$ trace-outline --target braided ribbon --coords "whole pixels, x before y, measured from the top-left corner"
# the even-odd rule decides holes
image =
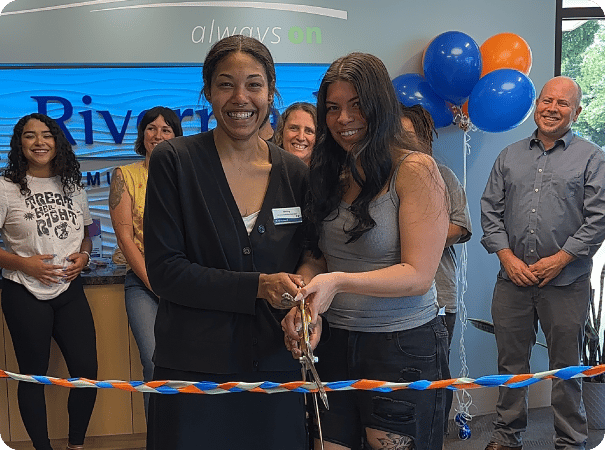
[[[118,389],[133,392],[145,392],[163,394],[221,394],[242,392],[273,393],[291,392],[304,393],[318,392],[317,385],[313,382],[296,381],[284,383],[276,383],[267,381],[250,383],[236,382],[217,383],[204,381],[200,382],[180,381],[152,381],[148,382],[111,380],[99,381],[82,378],[63,379],[45,376],[35,376],[17,374],[0,369],[0,378],[5,378],[38,384],[55,385],[72,388]],[[389,392],[405,389],[423,390],[445,388],[452,390],[483,388],[487,387],[506,386],[510,388],[519,388],[531,385],[545,379],[559,378],[565,380],[576,378],[591,377],[605,373],[605,364],[596,366],[575,366],[533,374],[507,375],[494,375],[484,376],[476,379],[462,378],[434,381],[421,380],[407,383],[388,382],[362,379],[324,383],[325,391],[366,390],[380,392]]]

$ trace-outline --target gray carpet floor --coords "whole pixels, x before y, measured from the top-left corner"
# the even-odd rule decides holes
[[[445,440],[445,450],[484,450],[490,439],[493,428],[493,422],[495,418],[495,413],[490,415],[478,416],[474,417],[469,423],[471,430],[471,438],[467,440],[462,440],[458,438],[458,426],[451,419],[449,425],[449,434]],[[553,437],[554,433],[553,420],[553,414],[550,407],[530,409],[528,428],[523,437],[523,450],[554,450]],[[592,449],[605,450],[605,430],[589,430],[589,436],[586,449]]]

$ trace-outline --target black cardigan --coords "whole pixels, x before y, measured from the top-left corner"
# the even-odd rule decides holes
[[[308,187],[308,168],[299,159],[270,143],[269,147],[272,165],[269,183],[262,207],[252,233],[248,235],[227,181],[210,131],[192,136],[181,137],[159,144],[151,155],[144,221],[145,261],[151,286],[160,299],[155,327],[156,345],[154,361],[157,366],[181,370],[212,373],[297,370],[300,365],[285,348],[280,322],[286,312],[271,307],[266,300],[256,298],[260,273],[295,272],[303,251],[303,227],[298,224],[274,225],[272,208],[302,207]]]

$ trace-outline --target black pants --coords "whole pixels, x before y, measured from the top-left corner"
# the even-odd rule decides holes
[[[330,338],[317,348],[317,370],[322,380],[331,381],[365,379],[398,382],[432,381],[449,378],[450,374],[447,362],[447,332],[441,318],[436,317],[429,322],[412,329],[395,332],[359,332],[330,327]],[[378,430],[389,433],[394,437],[403,436],[414,441],[414,450],[436,450],[442,448],[445,413],[445,389],[419,390],[405,389],[390,392],[358,391],[340,391],[328,393],[330,407],[327,411],[321,404],[321,421],[324,440],[351,449],[361,449],[367,447],[367,429]]]
[[[71,377],[97,378],[97,367],[96,337],[92,314],[83,290],[81,278],[77,277],[67,290],[52,300],[38,300],[22,285],[6,279],[2,281],[1,303],[6,322],[12,339],[20,373],[30,375],[46,375],[49,365],[51,337],[55,339],[64,357]],[[44,385],[23,382],[19,382],[18,391],[18,402],[22,420],[36,450],[52,450],[48,434]],[[82,445],[96,399],[96,389],[88,388],[73,388],[70,393],[68,402],[69,424],[69,442],[74,445]]]
[[[147,433],[147,450],[305,450],[307,442],[307,434],[303,394],[292,392],[267,394],[263,393],[240,392],[214,395],[204,394],[152,394],[150,398]],[[300,370],[288,372],[252,372],[232,374],[213,374],[182,371],[155,366],[154,371],[154,380],[211,381],[221,383],[232,381],[254,382],[259,381],[272,381],[278,383],[300,380],[301,375]]]
[[[450,363],[450,359],[451,347],[453,336],[457,315],[457,313],[452,313],[446,312],[443,318],[444,325],[446,326],[448,333],[448,364]],[[453,401],[453,391],[446,389],[446,400],[445,421],[445,425],[444,430],[445,434],[448,434],[449,417]]]

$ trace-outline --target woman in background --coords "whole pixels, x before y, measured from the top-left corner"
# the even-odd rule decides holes
[[[362,53],[352,53],[335,61],[324,75],[318,94],[318,137],[311,161],[309,219],[319,229],[318,258],[303,265],[299,271],[305,283],[296,298],[308,298],[313,321],[322,312],[330,325],[330,336],[317,349],[317,369],[322,380],[371,379],[398,382],[450,378],[447,363],[447,332],[439,317],[433,281],[445,243],[448,219],[444,184],[431,156],[409,150],[419,148],[402,130],[398,101],[387,70],[377,57]],[[322,410],[321,421],[326,450],[395,448],[400,449],[434,450],[442,448],[445,404],[443,390],[422,391],[403,390],[394,392],[346,391],[329,393],[330,410]],[[283,323],[289,339],[298,341],[293,310]],[[299,352],[295,345],[288,345],[296,356]]]
[[[313,149],[316,139],[317,117],[316,107],[310,103],[304,102],[298,102],[291,105],[283,112],[278,121],[273,139],[275,144],[298,157],[304,162],[309,165]]]
[[[144,260],[143,221],[148,174],[149,160],[154,149],[160,142],[182,135],[180,120],[175,112],[166,107],[156,106],[145,113],[137,128],[138,134],[135,143],[135,152],[145,159],[129,165],[117,167],[112,178],[109,199],[109,210],[118,245],[129,267],[124,283],[125,295],[125,305],[129,323],[137,344],[143,369],[143,381],[151,381],[153,374],[153,364],[152,359],[155,346],[154,327],[159,300],[152,290],[149,281]],[[148,410],[149,394],[145,392],[144,399],[146,415]]]
[[[444,309],[444,322],[448,332],[448,361],[456,321],[458,301],[457,268],[456,257],[453,245],[459,243],[467,242],[471,237],[472,232],[470,214],[464,189],[452,170],[441,164],[437,164],[440,173],[445,183],[449,200],[449,224],[446,242],[435,278],[435,283],[439,307]],[[433,132],[436,134],[433,120],[429,112],[420,105],[407,106],[401,105],[402,119],[402,125],[404,129],[413,139],[417,139],[424,144],[421,148],[432,157]],[[453,391],[446,389],[446,421],[444,430],[447,435],[448,427],[447,421],[453,400]]]
[[[278,383],[300,379],[300,365],[285,348],[280,322],[292,304],[283,299],[284,294],[297,295],[300,277],[293,276],[302,258],[304,237],[301,211],[308,188],[308,169],[300,160],[259,136],[259,130],[271,110],[276,91],[275,67],[269,50],[256,39],[235,34],[213,44],[203,63],[203,94],[212,107],[218,125],[211,131],[162,142],[151,155],[144,224],[145,260],[152,288],[160,298],[155,329],[156,341],[154,379],[225,382],[266,380]],[[304,450],[306,442],[304,396],[290,393],[265,395],[244,392],[230,395],[152,395],[150,401],[147,448],[155,450],[188,450],[196,448],[243,450]]]
[[[450,219],[446,244],[435,279],[437,292],[437,298],[440,308],[445,308],[445,322],[449,336],[449,346],[451,343],[456,319],[457,309],[456,256],[453,248],[454,244],[466,242],[471,238],[472,230],[470,214],[464,189],[452,170],[445,165],[437,164],[446,186],[449,200],[449,211]],[[402,105],[402,125],[405,131],[409,133],[412,138],[417,139],[424,144],[422,148],[428,155],[432,156],[433,133],[435,132],[434,123],[429,112],[420,105],[415,105],[408,107]]]
[[[86,193],[81,184],[80,166],[72,149],[63,132],[54,120],[42,114],[31,114],[20,119],[14,127],[7,164],[0,179],[0,224],[5,250],[0,248],[0,263],[3,279],[1,299],[4,316],[12,339],[20,373],[35,375],[46,375],[49,363],[51,338],[56,341],[64,357],[70,376],[97,379],[96,337],[92,314],[83,289],[80,273],[89,263],[92,246],[87,227],[92,223]],[[36,450],[52,450],[48,434],[44,385],[19,381],[18,400],[22,420]],[[96,397],[96,389],[71,389],[68,400],[69,428],[67,449],[82,449]]]

